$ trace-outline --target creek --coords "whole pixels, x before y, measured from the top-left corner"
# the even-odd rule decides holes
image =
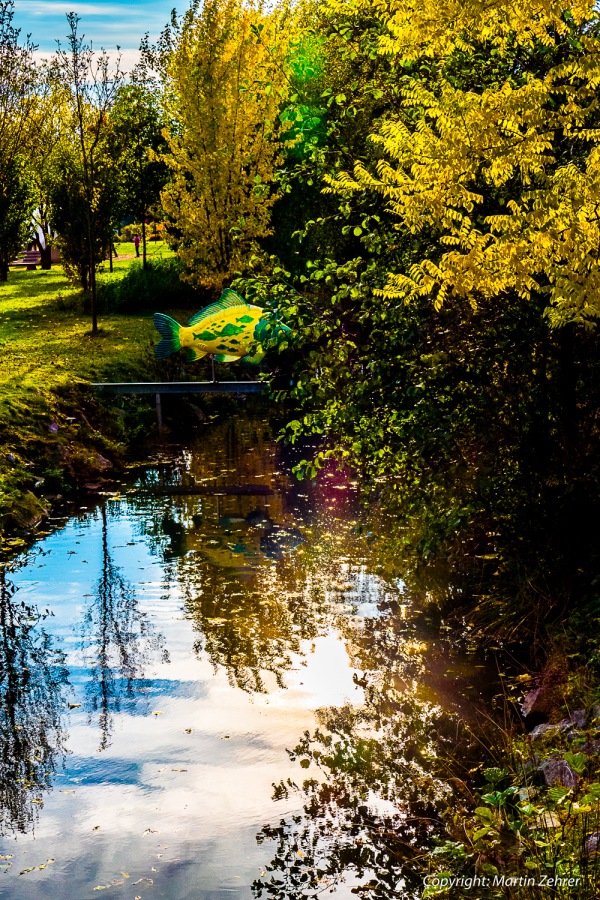
[[[244,900],[261,895],[288,900],[321,895],[350,900],[361,885],[372,885],[370,897],[419,897],[419,885],[403,861],[402,846],[425,847],[440,825],[434,812],[452,796],[439,764],[441,746],[456,756],[461,736],[487,705],[492,673],[470,648],[455,648],[427,626],[403,581],[401,566],[378,561],[373,535],[365,534],[357,484],[350,473],[330,467],[311,482],[297,482],[290,470],[298,455],[276,443],[268,421],[250,412],[206,426],[188,447],[167,446],[110,490],[53,521],[33,547],[4,569],[0,599],[0,825],[0,895],[16,900],[94,899]]]

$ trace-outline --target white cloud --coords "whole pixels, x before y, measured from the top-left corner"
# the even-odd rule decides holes
[[[123,6],[118,4],[110,5],[101,2],[95,3],[82,3],[76,0],[44,0],[26,0],[23,11],[32,16],[43,17],[66,14],[73,11],[82,16],[123,15]]]
[[[120,67],[122,71],[130,72],[139,61],[140,57],[139,49],[135,48],[122,48],[120,51]],[[40,64],[49,59],[53,51],[38,50],[34,52],[34,59]],[[106,47],[108,54],[111,59],[112,67],[114,69],[119,54],[115,48]]]

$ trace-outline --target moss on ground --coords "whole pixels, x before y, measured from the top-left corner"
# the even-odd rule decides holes
[[[134,315],[103,314],[99,319],[100,335],[91,337],[91,318],[82,312],[81,292],[70,284],[60,265],[49,271],[10,270],[9,281],[0,285],[0,349],[4,363],[0,371],[0,531],[29,527],[41,513],[50,495],[77,487],[103,473],[118,461],[137,432],[147,431],[152,411],[146,399],[143,403],[131,397],[105,404],[89,387],[90,382],[106,380],[147,380],[157,375],[152,350],[156,338],[150,310]],[[99,275],[99,282],[122,278],[134,262],[132,245],[121,245],[113,274],[108,272],[108,262]],[[163,244],[149,245],[149,257],[172,255]]]

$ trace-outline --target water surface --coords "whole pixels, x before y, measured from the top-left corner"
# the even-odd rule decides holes
[[[289,474],[292,462],[260,418],[243,417],[209,426],[189,449],[171,448],[131,474],[124,484],[61,521],[3,576],[0,613],[1,825],[0,893],[15,900],[110,897],[210,900],[253,897],[261,891],[286,898],[316,896],[327,887],[338,900],[351,900],[355,887],[382,876],[374,855],[359,861],[339,848],[357,848],[357,815],[407,826],[406,804],[442,803],[447,788],[426,762],[435,742],[431,726],[442,709],[466,716],[477,675],[469,661],[463,687],[444,653],[404,627],[410,602],[400,578],[378,575],[360,528],[361,513],[352,476],[331,468],[312,483],[299,483]],[[332,769],[310,734],[346,748],[367,736],[384,748],[374,791],[360,787],[351,766],[342,766],[348,798],[332,798]],[[389,875],[388,896],[402,896],[407,888],[399,868]]]

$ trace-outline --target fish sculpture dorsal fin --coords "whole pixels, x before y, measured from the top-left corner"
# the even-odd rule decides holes
[[[236,307],[248,307],[247,302],[231,288],[226,288],[217,301],[197,313],[188,321],[187,326],[190,327],[196,325],[206,319],[226,309]]]

